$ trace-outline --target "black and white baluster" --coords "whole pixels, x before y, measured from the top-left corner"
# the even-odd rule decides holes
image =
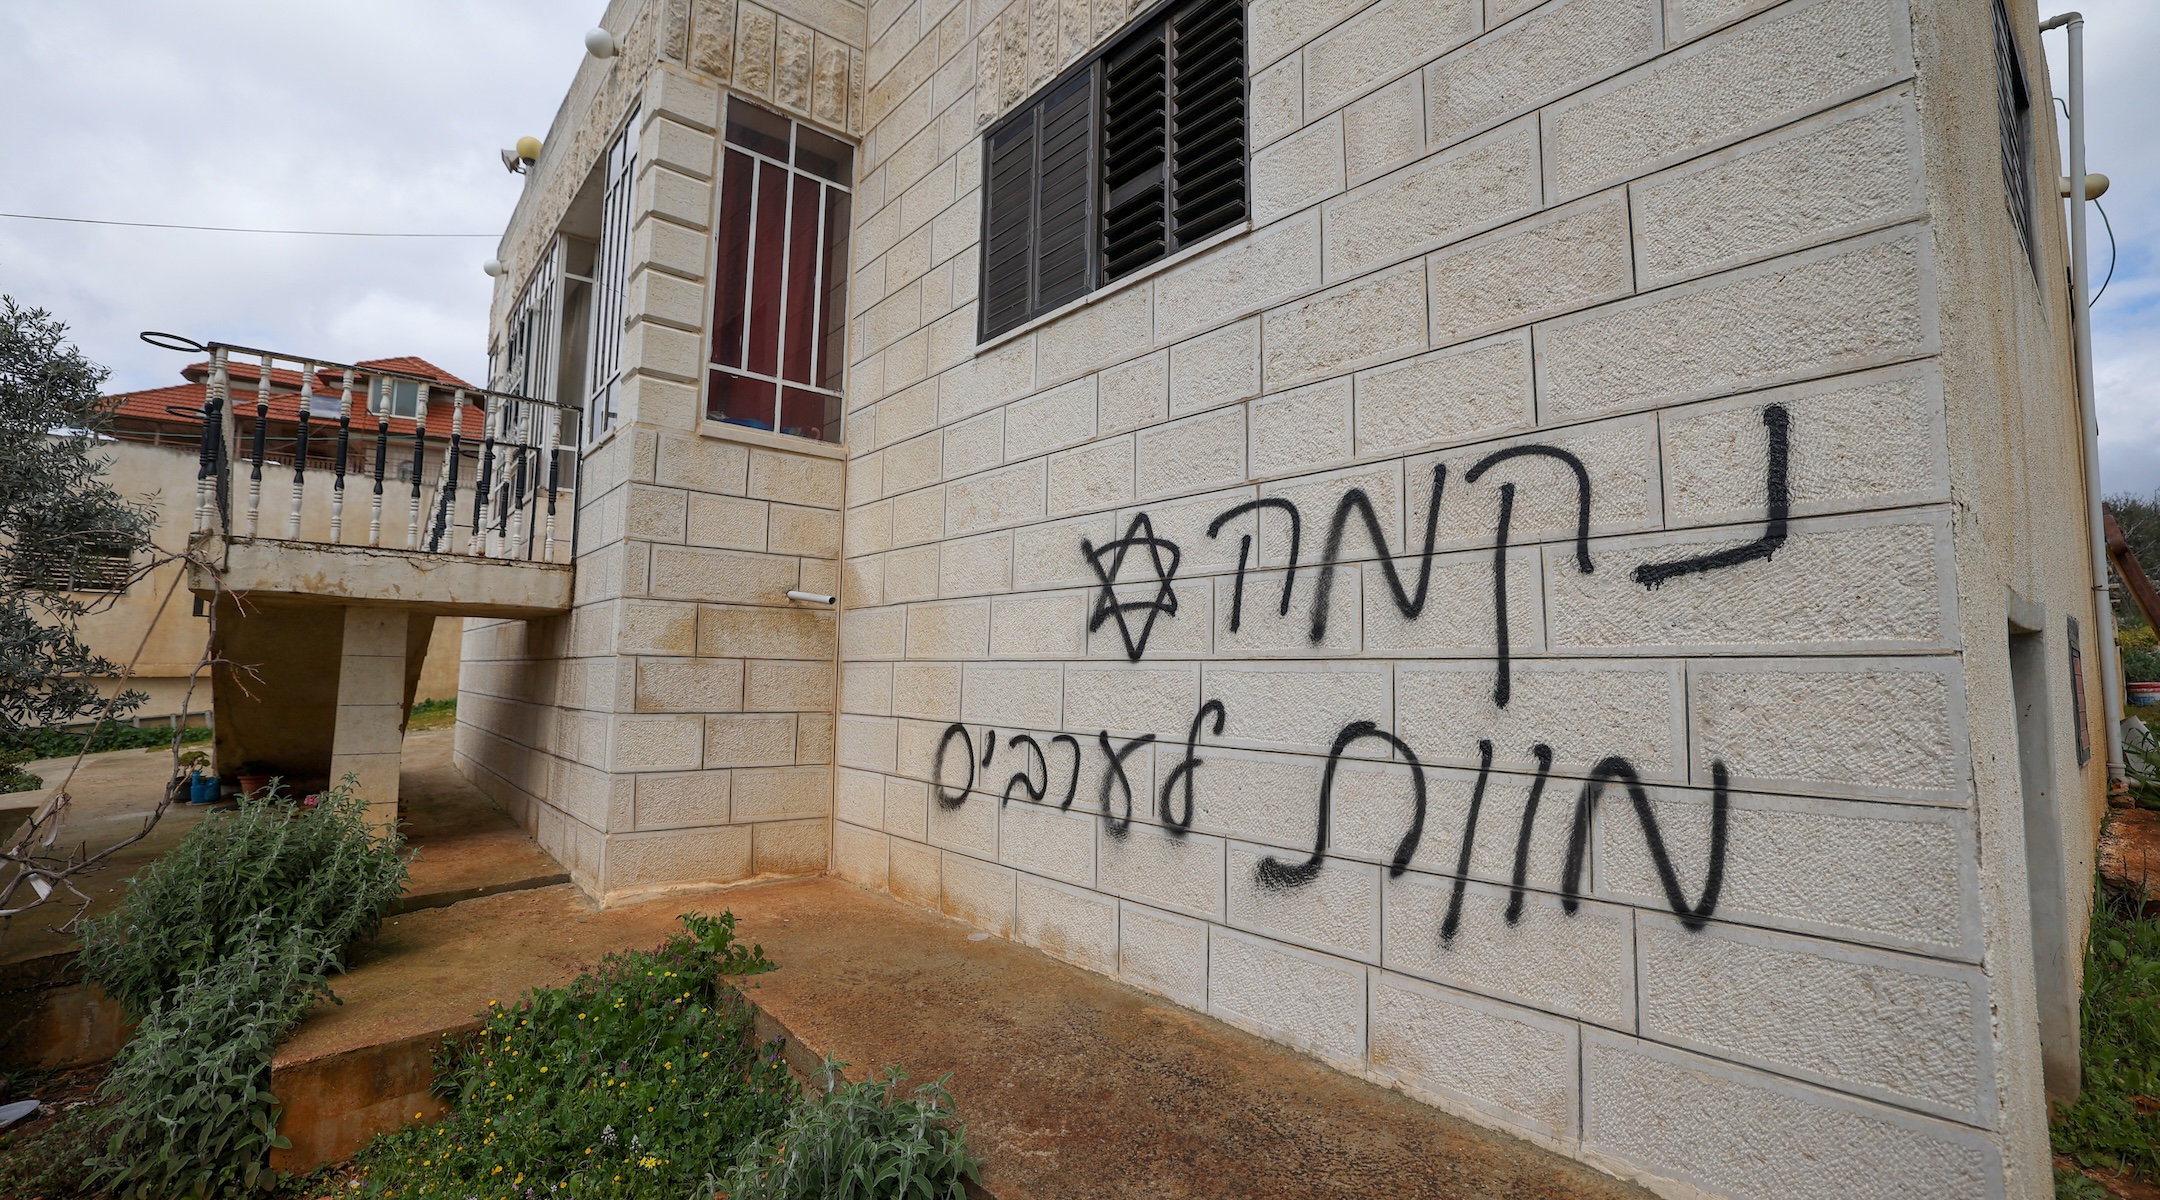
[[[530,429],[521,429],[512,444],[511,452],[514,458],[515,469],[511,476],[510,497],[511,511],[503,553],[505,557],[517,558],[526,556],[529,552],[525,545],[526,513],[530,503]],[[528,415],[535,410],[527,410]]]
[[[260,356],[257,390],[256,418],[251,449],[252,466],[246,520],[246,536],[252,538],[257,535],[269,413],[269,396],[274,360],[267,354]]]
[[[293,469],[292,492],[286,539],[297,540],[300,535],[305,483],[305,475],[313,401],[313,362],[302,362],[301,367],[302,379],[297,422]]]
[[[471,533],[468,552],[475,555],[484,554],[489,514],[490,492],[494,483],[494,467],[497,424],[501,411],[499,399],[491,394],[484,398],[481,460],[475,495]]]
[[[385,469],[389,450],[391,382],[384,378],[371,384],[379,383],[383,390],[378,409],[378,437],[373,465],[373,484],[368,542],[369,547],[380,547]]]
[[[222,437],[222,411],[226,398],[228,381],[226,348],[214,348],[203,410],[203,426],[199,452],[198,477],[195,517],[195,532],[206,533],[212,529],[212,519],[216,506]]]
[[[546,454],[547,458],[546,472],[547,490],[543,560],[552,563],[554,559],[556,532],[556,508],[559,479],[559,458],[555,446],[555,428],[560,418],[560,413],[551,411],[549,416]]]
[[[424,470],[425,439],[429,400],[429,388],[425,383],[417,384],[417,392],[409,506],[407,550],[420,549],[422,525],[422,482]]]
[[[343,371],[338,413],[339,428],[334,467],[334,483],[330,535],[331,544],[341,544],[342,521],[351,419],[351,408],[354,374],[350,367]]]
[[[450,536],[459,484],[462,435],[466,404],[463,389],[458,389],[454,394],[452,409],[452,426],[439,487],[440,493],[428,546],[430,552],[440,551],[454,553],[454,537]]]
[[[498,442],[502,444],[503,459],[496,468],[497,486],[491,501],[494,522],[492,537],[487,554],[498,557],[506,555],[509,514],[514,505],[514,492],[511,485],[512,465],[518,449],[514,424],[515,405],[511,401],[503,401],[498,421],[499,431]]]

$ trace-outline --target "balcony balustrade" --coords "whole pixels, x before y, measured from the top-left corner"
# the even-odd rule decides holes
[[[508,392],[447,384],[436,378],[222,343],[198,343],[169,334],[145,334],[153,344],[209,354],[211,361],[202,425],[194,516],[195,534],[542,563],[568,563],[576,552],[575,491],[580,411]],[[300,379],[297,414],[287,418],[294,396],[273,386],[274,369],[281,364]],[[258,368],[252,383],[232,384],[234,361],[251,360]],[[407,416],[391,400],[397,385],[410,385],[416,400]],[[309,497],[328,492],[327,529]],[[291,434],[272,434],[278,423],[290,423]]]

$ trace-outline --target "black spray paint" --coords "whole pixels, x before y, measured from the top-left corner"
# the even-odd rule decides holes
[[[1393,556],[1368,494],[1361,488],[1351,488],[1340,498],[1331,521],[1313,602],[1309,639],[1314,646],[1322,643],[1327,629],[1329,600],[1348,522],[1353,512],[1362,519],[1367,536],[1376,554],[1396,606],[1405,619],[1415,620],[1422,614],[1428,594],[1437,530],[1437,523],[1446,474],[1445,465],[1434,464],[1418,577],[1414,591],[1405,588],[1396,568]]]
[[[1113,749],[1108,731],[1098,731],[1098,742],[1108,761],[1099,787],[1099,798],[1106,831],[1114,838],[1122,839],[1128,834],[1132,821],[1133,789],[1124,767],[1126,758],[1155,739],[1152,733],[1127,742],[1123,747]],[[1123,817],[1114,816],[1112,793],[1113,785],[1123,792]]]
[[[1582,876],[1587,862],[1588,835],[1592,812],[1607,782],[1620,781],[1626,788],[1669,906],[1687,930],[1701,930],[1715,911],[1722,884],[1728,820],[1728,774],[1724,762],[1713,762],[1713,794],[1709,859],[1701,897],[1694,905],[1688,904],[1642,783],[1632,765],[1623,757],[1611,756],[1600,761],[1586,780],[1578,801],[1563,874],[1562,905],[1570,915],[1578,909]]]
[[[1786,541],[1790,503],[1788,473],[1789,465],[1789,415],[1781,404],[1766,405],[1762,414],[1768,441],[1766,488],[1767,508],[1765,532],[1752,543],[1662,563],[1638,565],[1633,578],[1645,587],[1654,588],[1675,577],[1736,566],[1756,559],[1769,560]]]
[[[1511,664],[1509,640],[1506,556],[1514,506],[1515,484],[1502,483],[1494,540],[1494,609],[1496,674],[1493,695],[1497,707],[1506,708],[1511,698]],[[1588,545],[1592,488],[1586,467],[1575,454],[1560,448],[1533,444],[1505,448],[1487,455],[1464,474],[1465,484],[1473,484],[1489,469],[1516,458],[1543,457],[1558,461],[1572,469],[1577,487],[1576,565],[1585,575],[1595,571]]]
[[[1443,944],[1451,941],[1457,931],[1471,862],[1479,817],[1493,759],[1493,744],[1488,738],[1479,741],[1480,763],[1469,806],[1459,851],[1457,869],[1448,907],[1440,931]]]
[[[1300,511],[1294,502],[1283,498],[1263,498],[1238,504],[1218,515],[1207,528],[1207,536],[1212,539],[1218,536],[1223,526],[1245,513],[1277,508],[1288,515],[1290,524],[1288,560],[1278,614],[1286,616],[1289,612],[1300,553],[1302,519]],[[1252,545],[1252,535],[1241,535],[1238,564],[1234,578],[1232,608],[1228,628],[1232,633],[1240,629],[1245,578]]]
[[[1370,721],[1355,721],[1344,726],[1337,736],[1327,760],[1318,797],[1315,846],[1305,863],[1287,864],[1270,855],[1256,865],[1256,878],[1261,885],[1272,889],[1293,889],[1311,882],[1320,872],[1325,860],[1331,821],[1332,793],[1339,764],[1346,749],[1360,740],[1373,739],[1385,742],[1410,765],[1413,790],[1413,814],[1410,826],[1399,844],[1390,869],[1390,877],[1400,876],[1407,867],[1421,840],[1426,811],[1426,784],[1423,766],[1408,744]]]
[[[1124,537],[1097,549],[1084,537],[1080,549],[1098,578],[1102,590],[1088,624],[1090,634],[1114,618],[1128,659],[1140,660],[1158,616],[1177,614],[1178,602],[1172,583],[1182,556],[1177,544],[1155,536],[1150,518],[1144,511],[1134,516]],[[1114,590],[1130,550],[1143,548],[1153,572],[1154,594],[1144,601],[1120,601]],[[1146,616],[1136,635],[1127,617],[1128,612],[1144,612]]]
[[[1226,719],[1226,709],[1220,700],[1210,699],[1199,707],[1190,726],[1184,756],[1166,775],[1161,789],[1159,815],[1171,835],[1181,837],[1191,828],[1194,817],[1194,777],[1204,761],[1196,752],[1203,723],[1210,714],[1214,717],[1212,733],[1218,736],[1222,733]],[[1184,788],[1182,817],[1173,816],[1172,795],[1181,781]]]
[[[1561,886],[1563,910],[1577,912],[1587,865],[1590,822],[1607,782],[1625,786],[1670,907],[1687,929],[1701,929],[1715,912],[1722,887],[1727,840],[1729,781],[1725,764],[1714,761],[1711,841],[1704,884],[1698,900],[1689,904],[1638,773],[1626,759],[1614,755],[1601,760],[1589,775],[1576,805]],[[1371,721],[1352,721],[1340,730],[1331,747],[1317,796],[1313,850],[1303,862],[1286,862],[1271,855],[1256,863],[1255,881],[1272,890],[1294,890],[1316,880],[1327,859],[1336,776],[1344,754],[1365,739],[1382,742],[1408,767],[1413,799],[1411,819],[1390,860],[1389,879],[1406,872],[1421,844],[1427,813],[1427,779],[1422,761],[1406,742]],[[1227,725],[1227,706],[1212,698],[1198,707],[1190,727],[1183,758],[1165,775],[1157,812],[1169,836],[1185,837],[1196,818],[1195,779],[1205,761],[1197,752],[1203,730],[1218,737]],[[1105,762],[1097,794],[1106,834],[1120,840],[1130,835],[1136,794],[1125,763],[1156,739],[1149,733],[1116,745],[1106,729],[1095,737]],[[1488,738],[1478,741],[1480,761],[1458,849],[1448,906],[1438,935],[1444,947],[1458,934],[1485,795],[1490,781],[1495,748]],[[942,808],[961,808],[973,793],[977,770],[973,736],[957,721],[944,729],[933,764],[933,790]],[[1554,758],[1553,750],[1542,742],[1531,748],[1538,764],[1516,840],[1506,921],[1513,925],[1521,918],[1527,889],[1529,847]],[[1008,777],[1000,796],[1001,805],[1011,802],[1017,789],[1031,803],[1042,803],[1052,787],[1048,758],[1033,735],[1015,734],[1006,739],[1007,749],[1027,748],[1022,769]],[[1080,740],[1070,733],[1052,736],[1050,745],[1066,744],[1072,754],[1061,811],[1071,808],[1084,762]],[[944,780],[949,748],[958,741],[969,774],[956,793]],[[994,755],[997,734],[985,729],[982,768],[987,769]]]
[[[1532,748],[1538,763],[1538,769],[1526,802],[1516,843],[1509,900],[1505,919],[1511,926],[1520,920],[1525,897],[1530,843],[1536,817],[1554,758],[1550,745],[1539,743]]]

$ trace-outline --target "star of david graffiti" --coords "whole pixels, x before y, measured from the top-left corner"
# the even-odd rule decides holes
[[[1176,543],[1155,536],[1151,520],[1145,512],[1133,517],[1123,537],[1098,547],[1083,537],[1080,548],[1100,582],[1101,590],[1087,626],[1091,633],[1114,620],[1129,660],[1137,662],[1142,657],[1157,618],[1178,613],[1178,600],[1172,586],[1182,555]],[[1144,600],[1121,600],[1115,588],[1121,583],[1147,583],[1147,579],[1124,580],[1121,576],[1129,556],[1151,568],[1154,593]],[[1136,633],[1128,614],[1145,614]],[[1145,555],[1130,555],[1135,550],[1145,550]]]

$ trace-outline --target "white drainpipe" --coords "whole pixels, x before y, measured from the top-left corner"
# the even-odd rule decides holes
[[[2108,564],[2103,513],[2090,318],[2089,280],[2087,266],[2087,184],[2084,107],[2083,16],[2074,10],[2052,17],[2040,26],[2042,33],[2067,26],[2070,227],[2073,287],[2072,305],[2081,415],[2084,427],[2087,505],[2092,564],[2108,768],[2111,782],[2125,779],[2122,739],[2123,700],[2108,583]]]

